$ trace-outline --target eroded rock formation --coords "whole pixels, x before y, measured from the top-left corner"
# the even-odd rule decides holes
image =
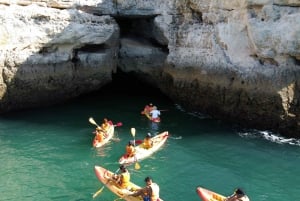
[[[151,1],[119,0],[94,1],[90,0],[38,1],[6,1],[0,0],[1,10],[0,42],[1,96],[0,107],[1,111],[53,102],[58,96],[60,100],[98,89],[111,80],[111,74],[118,68],[125,72],[135,72],[137,76],[156,86],[173,99],[187,107],[207,113],[215,117],[229,120],[253,127],[278,131],[285,135],[299,137],[300,130],[299,83],[300,51],[300,0],[155,0]]]

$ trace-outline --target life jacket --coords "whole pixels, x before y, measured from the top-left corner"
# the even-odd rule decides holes
[[[155,201],[159,200],[159,187],[156,183],[152,183],[150,186],[152,190],[151,199],[151,201]]]
[[[96,133],[96,138],[98,142],[102,142],[104,138],[103,134],[101,132],[97,132],[99,133]]]
[[[144,148],[147,149],[148,149],[152,147],[152,142],[151,138],[145,138],[143,144]]]
[[[135,152],[135,148],[133,146],[129,145],[126,146],[126,151],[127,157],[133,157]]]
[[[120,175],[121,177],[120,184],[119,182],[120,188],[127,188],[129,186],[130,182],[130,176],[129,172],[125,172]]]
[[[106,131],[107,131],[110,125],[109,123],[102,123],[101,128],[105,130]]]

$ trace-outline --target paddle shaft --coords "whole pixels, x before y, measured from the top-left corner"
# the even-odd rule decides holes
[[[89,119],[89,121],[90,123],[97,126],[98,127],[100,127],[91,116]]]

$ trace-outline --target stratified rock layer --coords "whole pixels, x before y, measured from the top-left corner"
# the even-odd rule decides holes
[[[0,27],[1,36],[0,41],[1,46],[0,65],[2,75],[0,79],[1,97],[0,107],[2,111],[21,107],[27,107],[37,104],[53,103],[56,98],[63,99],[72,97],[97,89],[111,81],[111,74],[117,67],[125,72],[135,72],[137,76],[158,87],[171,98],[187,107],[207,113],[213,116],[256,128],[278,131],[285,135],[300,137],[299,100],[300,34],[300,1],[296,0],[162,0],[93,1],[89,0],[65,1],[14,1],[14,5],[9,1],[0,0],[1,6],[0,20],[3,22]]]

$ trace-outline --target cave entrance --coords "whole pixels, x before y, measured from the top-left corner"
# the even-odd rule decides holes
[[[160,67],[167,56],[169,52],[167,47],[168,42],[162,35],[154,22],[156,16],[114,16],[114,17],[120,28],[120,44],[118,58],[117,72],[112,75],[112,82],[106,85],[100,89],[101,93],[110,94],[114,93],[120,95],[136,97],[137,96],[154,96],[168,99],[168,97],[162,93],[160,89],[146,81],[151,75],[140,69],[155,69]],[[153,50],[143,52],[143,48]],[[140,47],[141,51],[133,50]],[[152,54],[147,55],[147,52],[152,52]]]
[[[104,86],[100,89],[101,93],[115,93],[120,95],[124,94],[125,95],[140,96],[138,95],[145,96],[164,96],[160,89],[148,83],[141,79],[140,78],[136,73],[132,72],[123,72],[120,70],[116,71],[118,72],[112,75],[112,82]]]

